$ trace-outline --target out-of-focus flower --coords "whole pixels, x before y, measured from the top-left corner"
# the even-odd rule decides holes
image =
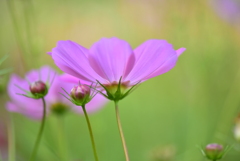
[[[221,18],[228,22],[232,24],[240,23],[240,1],[238,0],[212,0],[211,3],[214,9]]]
[[[173,161],[176,155],[176,147],[173,145],[165,145],[167,146],[163,146],[155,148],[150,152],[150,160],[153,161]]]
[[[180,54],[184,53],[185,48],[181,48],[176,51],[173,48],[171,44],[164,40],[148,40],[134,50],[131,47],[126,41],[116,38],[102,38],[101,40],[92,45],[92,46],[89,50],[74,42],[70,41],[59,41],[57,45],[50,54],[54,60],[56,65],[62,70],[67,73],[89,82],[98,82],[106,91],[106,96],[108,99],[117,101],[125,97],[130,92],[126,90],[141,82],[162,74],[168,71],[174,67]]]
[[[215,161],[220,160],[229,150],[230,149],[229,146],[226,146],[225,148],[221,145],[216,143],[213,143],[206,145],[207,146],[203,149],[201,149],[203,155],[210,160]]]
[[[47,106],[47,113],[51,113],[62,114],[71,109],[79,113],[83,113],[81,107],[75,106],[61,95],[60,92],[63,92],[62,88],[69,90],[80,81],[83,82],[78,79],[66,74],[62,75],[58,75],[54,70],[47,66],[43,66],[40,70],[33,70],[26,74],[25,80],[14,74],[11,76],[8,87],[8,93],[12,101],[7,102],[6,106],[8,111],[20,113],[34,119],[41,119],[43,114],[42,101],[25,97],[15,93],[22,93],[22,90],[17,87],[16,84],[20,87],[25,90],[29,89],[29,82],[34,82],[39,81],[46,82],[49,78],[49,80],[53,80],[49,88],[48,93],[45,97],[46,102]],[[93,112],[102,107],[106,103],[106,99],[101,95],[97,95],[86,107],[86,111]]]
[[[237,118],[236,118],[234,130],[234,136],[237,141],[240,141],[240,113]]]

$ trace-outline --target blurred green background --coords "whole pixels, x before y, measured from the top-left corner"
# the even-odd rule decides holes
[[[240,157],[240,143],[233,138],[234,121],[240,108],[240,22],[230,23],[220,17],[209,0],[120,0],[116,1],[102,0],[0,0],[0,56],[9,55],[8,59],[1,65],[0,69],[7,68],[12,68],[12,72],[23,76],[26,71],[48,64],[60,71],[54,64],[52,59],[46,53],[56,46],[57,41],[70,39],[88,48],[102,37],[117,37],[128,41],[134,48],[149,39],[167,39],[176,49],[183,47],[188,48],[180,58],[175,68],[167,73],[144,82],[129,96],[120,102],[120,112],[122,124],[131,161],[202,161],[207,160],[201,154],[197,146],[204,146],[209,143],[217,142],[226,145],[234,146],[222,161],[237,161]],[[61,119],[54,116],[48,117],[45,131],[38,155],[37,161],[61,161],[62,150],[59,141],[62,135],[66,137],[65,148],[68,161],[90,161],[94,160],[87,128],[85,118],[80,115],[69,113]],[[90,116],[96,141],[100,161],[124,161],[124,156],[116,122],[113,102],[109,102],[105,107]],[[11,114],[15,126],[16,148],[16,161],[25,161],[30,155],[40,124],[19,114]],[[10,73],[0,77],[1,85],[0,102],[1,106],[0,113],[1,145],[2,153],[6,152],[7,125],[9,125],[10,115],[5,109],[5,104],[8,99],[6,88]],[[156,159],[157,155],[166,156],[166,160]]]

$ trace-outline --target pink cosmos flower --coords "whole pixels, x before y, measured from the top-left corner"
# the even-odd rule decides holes
[[[18,93],[25,93],[15,85],[17,85],[26,90],[29,91],[29,82],[34,82],[40,80],[46,83],[48,79],[53,81],[49,88],[48,93],[45,97],[46,102],[47,106],[47,113],[54,112],[61,113],[65,110],[70,108],[74,111],[82,114],[83,112],[81,107],[74,105],[60,94],[64,91],[60,88],[64,88],[66,91],[70,92],[74,85],[77,85],[80,80],[82,84],[89,83],[79,79],[66,74],[62,75],[58,75],[54,70],[47,66],[43,66],[40,70],[33,70],[26,74],[25,80],[14,74],[11,77],[8,86],[8,93],[12,101],[6,103],[7,110],[11,112],[15,112],[23,114],[31,118],[36,119],[41,119],[43,113],[42,102],[39,98],[38,100],[15,94]],[[99,109],[105,104],[107,100],[102,96],[98,94],[86,105],[86,110],[89,112],[93,112]]]
[[[164,40],[149,40],[145,42],[138,47],[133,51],[131,47],[126,41],[116,38],[102,38],[101,40],[92,45],[92,46],[89,50],[76,43],[69,40],[67,41],[58,41],[57,47],[53,48],[51,53],[52,57],[59,68],[69,74],[87,81],[92,82],[96,82],[98,80],[104,84],[111,83],[115,81],[119,81],[120,77],[122,77],[122,82],[129,81],[134,84],[140,81],[144,81],[146,80],[164,73],[168,71],[174,67],[177,61],[178,57],[186,48],[181,48],[176,51],[173,48],[171,44]]]
[[[95,82],[97,80],[102,84],[109,89],[117,85],[121,79],[121,86],[130,87],[137,83],[145,81],[151,78],[162,74],[168,71],[174,67],[178,59],[178,56],[182,54],[185,50],[185,48],[181,48],[175,51],[173,48],[173,46],[164,40],[157,40],[153,39],[145,42],[135,49],[133,50],[129,44],[125,41],[117,38],[103,38],[96,42],[89,50],[80,45],[76,43],[69,40],[67,41],[58,41],[57,47],[53,48],[50,54],[58,67],[63,71],[69,74],[88,82]]]

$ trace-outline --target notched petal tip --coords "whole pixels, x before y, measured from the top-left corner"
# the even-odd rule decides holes
[[[176,49],[177,56],[179,56],[187,49],[185,48],[181,48],[177,50]]]

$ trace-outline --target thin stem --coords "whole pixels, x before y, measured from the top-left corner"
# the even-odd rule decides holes
[[[115,101],[115,107],[117,122],[119,131],[121,138],[122,143],[125,155],[126,161],[130,161],[128,154],[128,152],[124,136],[120,120],[119,112],[118,107],[118,103],[119,102]]]
[[[15,135],[14,126],[14,122],[12,117],[10,113],[10,122],[8,126],[8,139],[9,145],[8,143],[9,147],[8,147],[9,149],[9,161],[15,161]]]
[[[85,108],[85,105],[83,105],[82,108],[84,112],[84,113],[87,123],[89,131],[92,144],[93,151],[94,153],[95,161],[98,161],[98,156],[97,155],[96,148],[95,144],[92,130],[90,122]]]
[[[41,124],[37,138],[35,143],[34,148],[29,161],[34,161],[35,159],[35,157],[37,153],[40,142],[44,128],[46,117],[46,103],[44,98],[42,98],[43,106],[43,117],[41,123]]]

